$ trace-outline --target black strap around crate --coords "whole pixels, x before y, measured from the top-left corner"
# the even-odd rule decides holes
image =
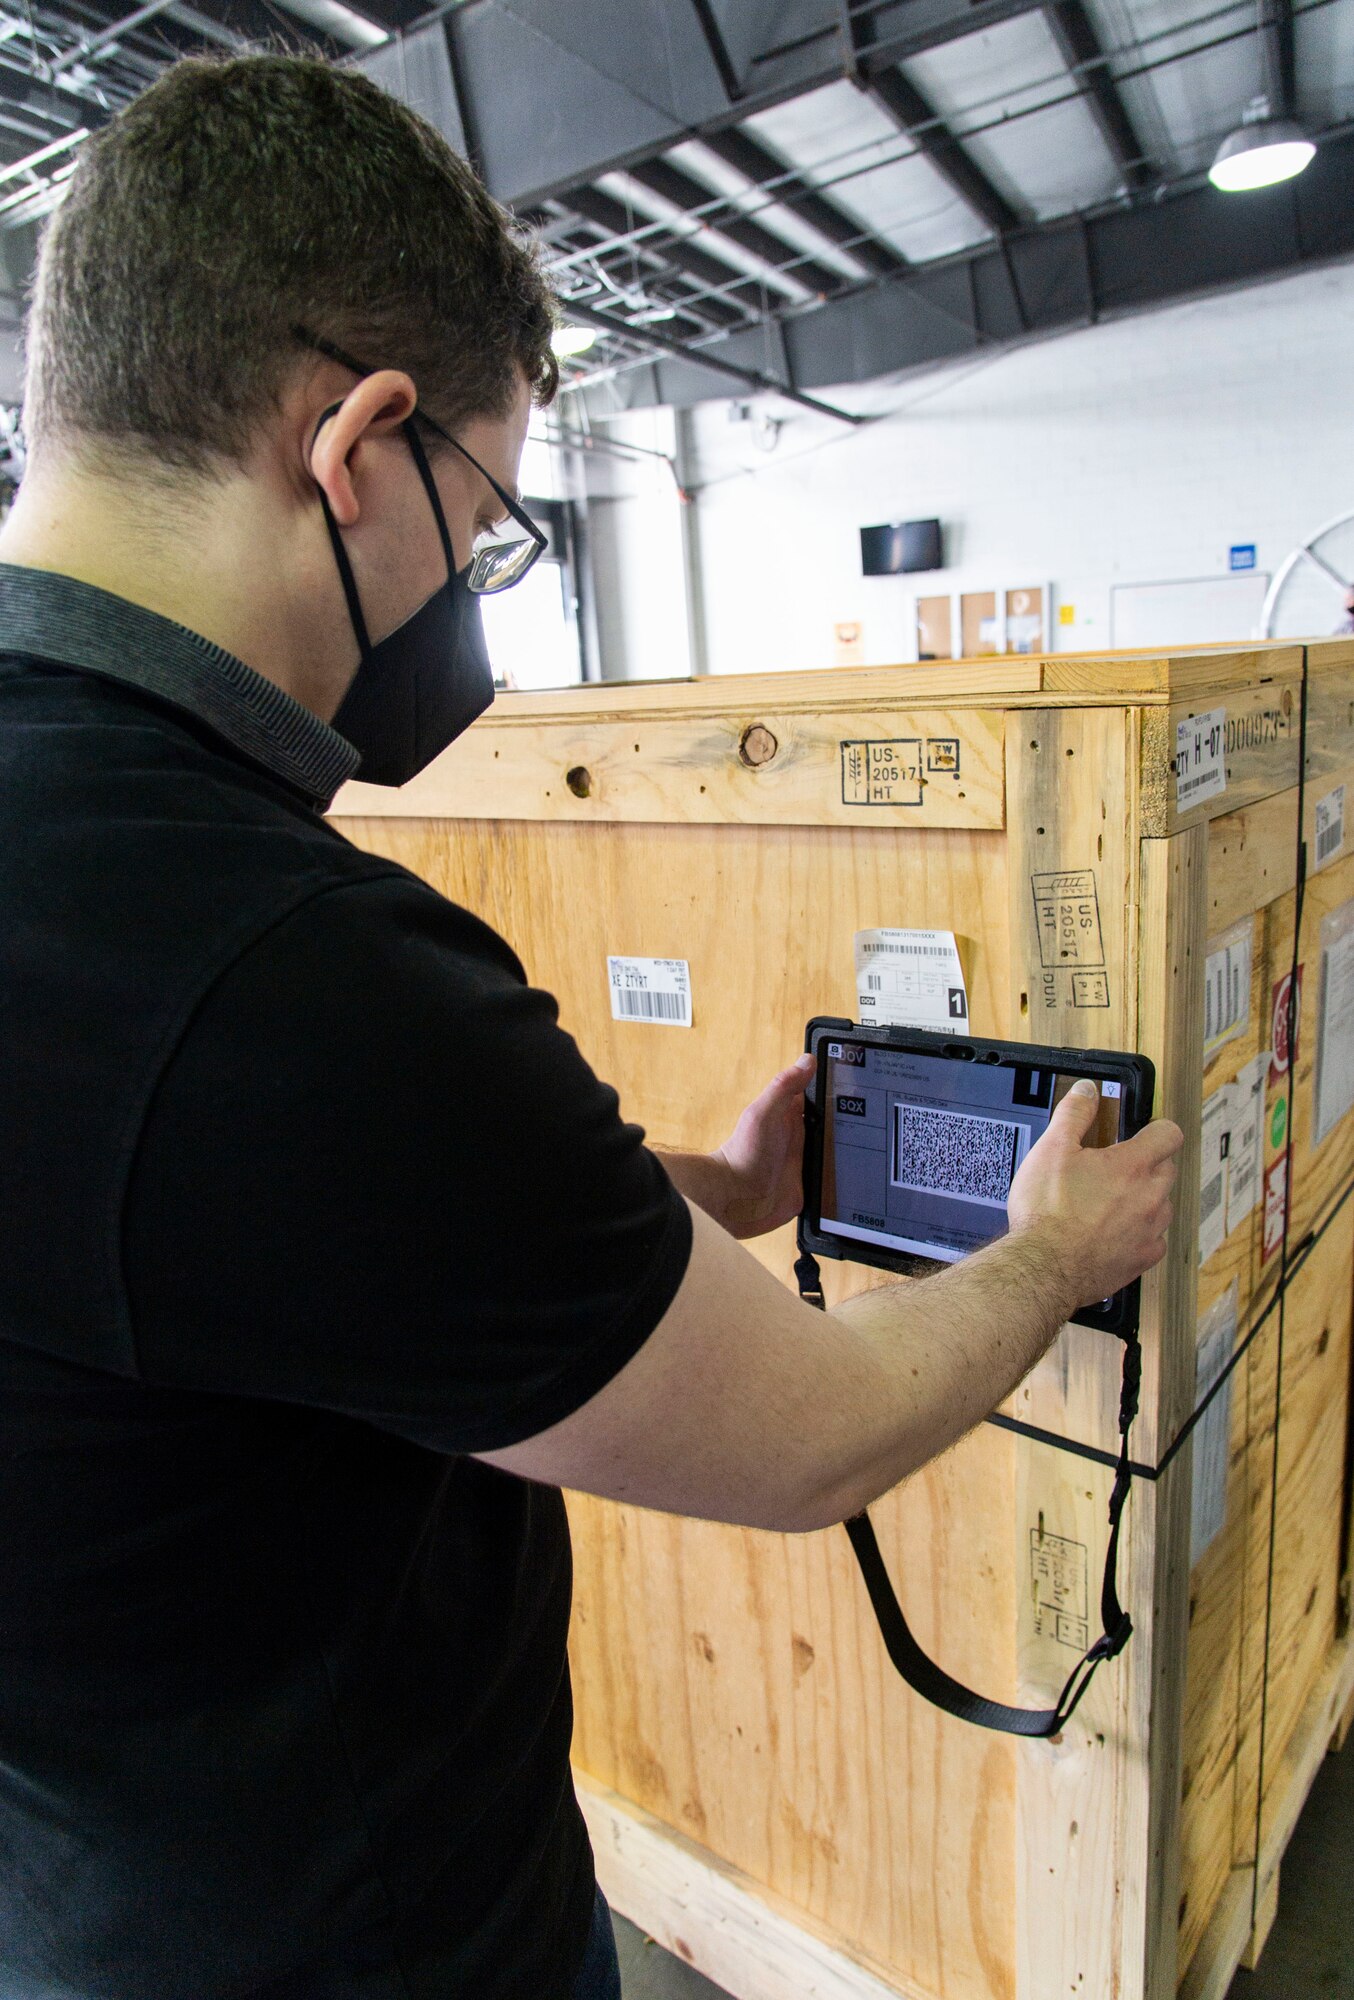
[[[1133,1478],[1128,1435],[1138,1408],[1141,1377],[1141,1346],[1136,1330],[1125,1341],[1118,1426],[1121,1443],[1108,1510],[1110,1532],[1101,1591],[1101,1636],[1089,1647],[1070,1674],[1054,1707],[1025,1708],[994,1701],[959,1683],[925,1653],[910,1630],[887,1571],[872,1524],[864,1510],[845,1524],[890,1660],[905,1682],[934,1706],[972,1724],[1023,1737],[1046,1738],[1057,1734],[1071,1717],[1101,1662],[1116,1656],[1130,1640],[1132,1621],[1120,1602],[1117,1587],[1117,1561],[1121,1518]],[[795,1268],[801,1298],[823,1311],[825,1307],[818,1261],[807,1251],[798,1258]]]

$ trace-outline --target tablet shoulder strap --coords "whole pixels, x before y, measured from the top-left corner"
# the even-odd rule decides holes
[[[1119,1420],[1120,1449],[1108,1511],[1110,1530],[1101,1594],[1102,1633],[1075,1665],[1053,1707],[1024,1708],[990,1700],[956,1681],[925,1653],[910,1630],[889,1577],[872,1524],[864,1511],[844,1523],[891,1663],[910,1687],[938,1708],[972,1724],[1023,1737],[1046,1738],[1057,1734],[1072,1716],[1101,1662],[1116,1656],[1126,1645],[1134,1628],[1117,1592],[1117,1561],[1121,1520],[1130,1487],[1129,1432],[1138,1408],[1141,1377],[1141,1346],[1136,1330],[1125,1341]],[[822,1311],[825,1307],[818,1261],[806,1250],[794,1266],[801,1297]]]

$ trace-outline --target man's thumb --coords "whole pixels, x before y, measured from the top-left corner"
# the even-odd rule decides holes
[[[1074,1083],[1055,1111],[1052,1123],[1078,1141],[1091,1129],[1099,1110],[1100,1096],[1098,1083],[1082,1077]]]

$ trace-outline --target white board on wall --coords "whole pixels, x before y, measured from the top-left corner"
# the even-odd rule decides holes
[[[1204,578],[1111,586],[1110,644],[1125,649],[1248,640],[1256,636],[1269,580],[1268,573],[1249,572]]]

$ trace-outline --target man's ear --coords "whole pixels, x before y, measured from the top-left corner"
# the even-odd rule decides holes
[[[342,527],[352,527],[360,516],[360,505],[353,477],[353,460],[361,445],[388,436],[406,422],[416,406],[417,396],[412,378],[402,371],[382,370],[364,378],[336,405],[332,405],[319,418],[308,446],[308,464],[311,477],[323,489],[336,522]]]

